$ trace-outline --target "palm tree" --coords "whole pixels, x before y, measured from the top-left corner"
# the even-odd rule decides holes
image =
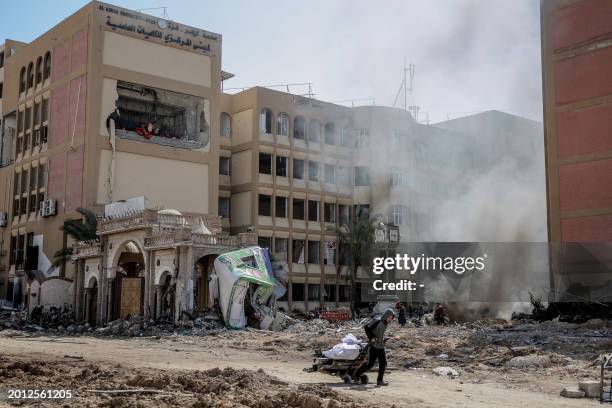
[[[350,305],[352,315],[355,316],[359,306],[357,294],[357,271],[359,266],[363,266],[368,264],[371,256],[370,252],[374,241],[375,219],[371,217],[368,210],[362,207],[357,207],[354,216],[346,222],[339,224],[336,229],[338,234],[341,247],[345,255],[348,259],[349,267],[350,296],[351,300]]]
[[[100,239],[97,234],[97,216],[93,211],[80,207],[75,210],[82,215],[83,219],[77,219],[65,220],[60,229],[77,241],[86,241],[96,242]],[[63,247],[54,254],[55,259],[53,265],[56,267],[65,263],[69,259],[73,252],[72,247]]]

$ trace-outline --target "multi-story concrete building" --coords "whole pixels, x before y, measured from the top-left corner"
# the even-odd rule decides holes
[[[612,287],[610,242],[612,242],[612,130],[612,82],[610,74],[612,70],[612,2],[604,0],[541,0],[542,54],[548,208],[549,239],[554,245],[552,261],[551,284],[559,294],[558,299],[609,301]]]
[[[305,310],[347,304],[349,293],[348,272],[336,234],[336,225],[349,219],[361,205],[384,221],[398,225],[403,241],[431,240],[432,209],[461,184],[458,159],[470,151],[457,132],[416,123],[406,110],[375,106],[350,108],[257,86],[233,95],[223,93],[221,83],[232,75],[221,70],[222,35],[94,1],[30,43],[8,40],[4,77],[0,211],[8,215],[6,225],[0,229],[4,256],[0,258],[0,297],[29,305],[70,300],[77,308],[78,317],[101,322],[136,312],[158,317],[170,303],[176,319],[183,310],[209,307],[208,280],[215,254],[257,242],[270,250],[276,259],[287,262],[289,272],[288,293],[279,303],[285,308]],[[99,213],[99,242],[75,242],[59,228],[69,219],[80,219],[79,206]],[[66,247],[74,248],[73,261],[54,265],[56,251]]]

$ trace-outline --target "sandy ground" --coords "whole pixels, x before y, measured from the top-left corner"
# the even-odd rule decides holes
[[[467,369],[456,379],[438,377],[428,368],[407,369],[400,361],[399,353],[390,352],[387,378],[391,384],[387,387],[378,388],[371,385],[345,385],[336,377],[320,373],[309,373],[302,370],[312,364],[311,351],[301,347],[290,347],[288,342],[300,338],[300,334],[289,340],[286,333],[246,332],[224,337],[177,336],[154,338],[100,338],[89,336],[68,336],[34,335],[0,332],[0,357],[7,361],[50,361],[54,366],[71,365],[75,368],[89,364],[116,367],[131,373],[162,373],[230,367],[236,369],[261,370],[287,384],[302,385],[327,386],[353,401],[377,406],[420,407],[578,407],[599,406],[598,401],[585,399],[566,399],[559,396],[559,392],[565,385],[577,385],[577,376],[596,378],[596,368],[576,374],[567,369],[556,370],[541,368],[514,370],[488,368],[481,370]],[[36,374],[22,379],[22,387],[37,388]],[[2,375],[0,369],[0,404],[7,404]],[[375,379],[374,371],[369,378]]]

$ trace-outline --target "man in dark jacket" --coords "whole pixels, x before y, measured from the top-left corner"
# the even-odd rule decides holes
[[[389,323],[395,318],[395,313],[393,309],[389,308],[384,311],[380,319],[373,329],[374,336],[370,340],[369,358],[367,364],[361,367],[359,371],[355,374],[357,379],[364,373],[371,369],[378,359],[379,367],[377,381],[377,386],[385,386],[389,384],[383,380],[384,372],[387,365],[384,340],[384,335]]]

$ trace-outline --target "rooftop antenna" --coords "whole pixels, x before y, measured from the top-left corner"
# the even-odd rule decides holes
[[[407,67],[406,62],[406,58],[404,58],[403,79],[396,95],[395,100],[393,106],[398,108],[398,103],[403,90],[403,106],[404,110],[408,111],[409,107],[407,104],[408,95],[410,92],[411,98],[413,93],[414,78],[415,72],[415,65],[411,62]]]
[[[162,15],[158,17],[165,19],[168,19],[167,7],[165,6],[159,6],[161,7],[157,7],[147,8],[138,9],[135,11],[140,12],[154,10],[162,10]]]

